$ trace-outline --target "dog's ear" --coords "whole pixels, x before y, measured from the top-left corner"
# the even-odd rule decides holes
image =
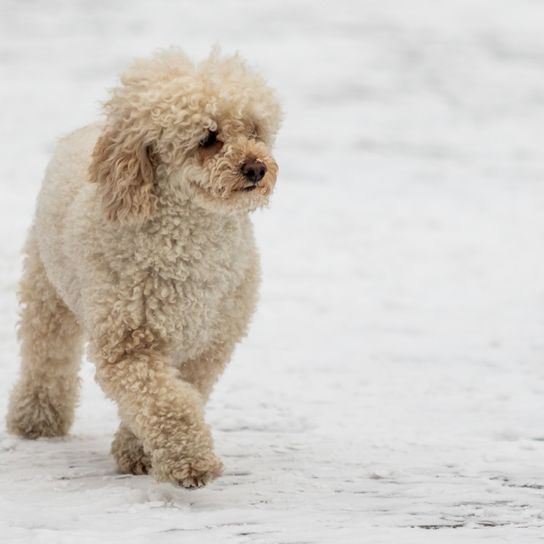
[[[94,148],[89,169],[91,181],[98,184],[97,190],[106,216],[110,220],[124,223],[143,220],[152,216],[156,207],[157,198],[155,192],[155,172],[156,160],[151,142],[146,142],[144,137],[133,127],[127,127],[123,121],[119,120],[105,127]]]

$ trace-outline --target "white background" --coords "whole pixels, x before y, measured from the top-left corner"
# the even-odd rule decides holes
[[[227,53],[239,50],[279,91],[287,115],[276,147],[281,174],[271,208],[254,216],[265,270],[261,301],[248,339],[240,345],[207,410],[219,452],[226,465],[225,475],[204,490],[188,491],[142,477],[117,475],[108,450],[117,422],[116,410],[94,382],[92,364],[82,364],[83,395],[71,436],[61,440],[19,441],[0,430],[0,541],[51,543],[309,543],[544,542],[544,3],[535,0],[225,1],[0,1],[0,413],[3,417],[18,367],[16,287],[20,269],[20,251],[45,165],[58,136],[98,118],[99,103],[129,60],[174,43],[196,58],[203,58],[217,41]]]

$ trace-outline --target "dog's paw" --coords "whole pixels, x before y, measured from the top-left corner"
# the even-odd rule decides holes
[[[125,474],[132,474],[137,475],[148,474],[151,470],[151,459],[145,452],[141,441],[126,427],[122,425],[117,432],[111,446],[111,451],[114,458],[120,471]]]
[[[180,486],[187,488],[202,487],[222,474],[223,465],[219,458],[212,452],[203,455],[192,457],[188,457],[182,454],[178,456],[172,456],[171,452],[167,453],[164,449],[153,452],[152,461],[152,474],[157,481],[168,481]]]
[[[67,434],[71,425],[73,417],[73,411],[64,408],[61,403],[55,404],[50,398],[47,391],[29,391],[29,387],[19,383],[14,389],[11,397],[6,420],[6,425],[9,432],[24,438],[33,439],[44,437],[59,437]]]

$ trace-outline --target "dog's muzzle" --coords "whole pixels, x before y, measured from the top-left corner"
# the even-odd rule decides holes
[[[266,165],[262,162],[258,160],[254,159],[246,162],[241,166],[241,170],[242,174],[246,180],[251,183],[241,190],[250,191],[256,188],[259,183],[264,177],[267,171]]]

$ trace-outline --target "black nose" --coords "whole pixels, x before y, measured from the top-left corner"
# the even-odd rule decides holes
[[[243,164],[241,168],[242,173],[244,177],[255,184],[259,182],[265,175],[267,170],[265,164],[259,161],[255,160],[250,160]]]

